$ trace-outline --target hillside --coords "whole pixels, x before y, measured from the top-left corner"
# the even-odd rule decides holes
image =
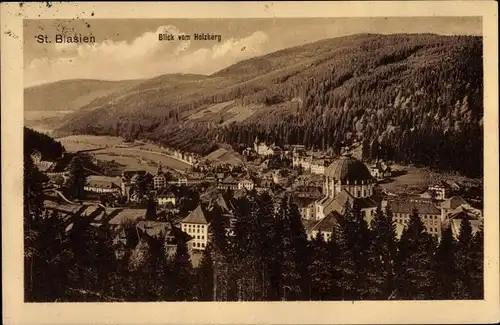
[[[214,149],[216,142],[224,142],[234,145],[251,143],[256,136],[278,144],[298,143],[338,152],[342,143],[349,143],[355,140],[365,140],[365,158],[380,157],[406,163],[420,163],[438,169],[459,171],[476,175],[482,174],[482,42],[481,37],[424,35],[376,35],[364,34],[325,40],[292,48],[237,63],[210,76],[198,76],[180,77],[164,76],[136,85],[107,103],[91,103],[69,117],[58,131],[62,133],[82,133],[118,135],[128,137],[141,137],[161,141],[168,145],[205,154]]]
[[[41,154],[40,158],[43,160],[47,160],[52,161],[57,159],[61,157],[65,151],[65,149],[60,142],[56,141],[48,135],[41,133],[26,127],[24,127],[24,157],[33,154],[36,150]]]
[[[100,97],[107,96],[111,94],[121,92],[141,82],[141,80],[111,81],[94,80],[80,80],[67,80],[25,88],[24,91],[24,111],[74,111],[89,104],[96,99]]]

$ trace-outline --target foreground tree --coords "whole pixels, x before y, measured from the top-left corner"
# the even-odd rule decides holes
[[[170,266],[168,274],[168,281],[167,285],[168,291],[168,296],[169,300],[180,301],[187,301],[192,299],[193,295],[193,270],[187,244],[185,240],[180,240],[179,238],[177,245],[177,249],[173,260]]]
[[[69,164],[66,169],[68,176],[65,186],[67,194],[72,198],[80,199],[84,198],[84,188],[86,179],[86,175],[82,159],[76,154],[71,160]]]
[[[322,232],[320,230],[311,244],[312,252],[310,265],[308,266],[308,270],[311,280],[309,298],[312,300],[328,300],[332,296],[333,286],[333,279],[332,268],[329,262],[330,259],[328,245],[324,240]]]
[[[384,214],[380,206],[377,209],[375,216],[371,223],[374,243],[373,241],[374,249],[373,254],[370,258],[371,264],[373,268],[374,283],[373,294],[373,299],[388,299],[394,289],[395,271],[395,266],[397,250],[396,228],[392,218],[392,212],[388,208]]]
[[[457,277],[457,284],[453,296],[457,299],[482,299],[483,295],[483,281],[484,277],[483,270],[484,270],[483,265],[484,248],[483,243],[483,234],[482,230],[478,231],[475,236],[472,233],[472,226],[470,220],[465,218],[461,220],[460,232],[457,241],[456,255]]]
[[[396,295],[401,299],[417,300],[426,299],[432,299],[434,288],[432,284],[434,276],[432,265],[433,257],[433,253],[436,247],[434,241],[429,234],[426,233],[424,226],[418,214],[418,211],[414,209],[410,217],[408,225],[403,232],[399,244],[399,248],[396,283],[397,287]]]
[[[443,299],[445,300],[453,298],[453,293],[457,278],[457,270],[455,256],[456,245],[450,226],[442,231],[441,241],[440,241],[437,252],[434,259],[435,281],[434,288],[435,286],[435,299]]]

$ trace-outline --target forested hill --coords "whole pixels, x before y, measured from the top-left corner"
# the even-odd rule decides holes
[[[35,150],[36,151],[40,152],[42,159],[52,161],[61,157],[61,156],[65,150],[61,143],[55,140],[47,135],[26,127],[24,127],[24,153],[25,157],[32,154]]]
[[[365,140],[365,156],[373,158],[377,156],[405,163],[420,163],[437,169],[459,171],[475,177],[482,174],[482,123],[483,111],[482,38],[469,36],[409,35],[378,35],[364,34],[325,40],[280,51],[237,63],[210,76],[170,77],[155,78],[156,82],[151,82],[132,88],[111,103],[85,109],[72,115],[58,132],[105,134],[150,138],[172,146],[202,153],[212,149],[217,142],[226,142],[233,145],[250,144],[256,138],[282,145],[297,143],[338,152],[342,142],[347,143],[356,140]]]

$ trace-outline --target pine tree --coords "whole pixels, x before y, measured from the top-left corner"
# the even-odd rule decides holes
[[[188,250],[187,244],[185,240],[179,240],[177,246],[177,250],[173,259],[170,271],[169,287],[169,291],[171,294],[170,298],[176,301],[187,301],[192,299],[193,283],[193,271]]]
[[[145,218],[146,216],[146,220],[156,220],[157,216],[157,208],[156,203],[153,197],[151,196],[149,196],[147,202],[146,213]]]
[[[312,250],[311,262],[308,268],[311,279],[310,300],[327,300],[332,296],[333,281],[333,277],[329,261],[330,259],[328,247],[323,238],[323,234],[319,231],[315,239],[311,244]]]
[[[47,180],[45,176],[40,172],[34,164],[31,155],[25,155],[24,160],[24,174],[23,179],[24,185],[24,217],[27,224],[24,226],[29,226],[34,216],[40,215],[43,205],[43,197],[42,193],[43,183]]]
[[[49,213],[46,211],[41,211],[39,215],[33,220],[32,229],[34,235],[31,239],[30,246],[30,250],[32,254],[27,271],[29,282],[25,285],[27,301],[46,302],[52,302],[64,300],[68,287],[68,274],[71,264],[71,252],[68,244],[68,240],[61,217],[56,213]]]
[[[433,295],[432,281],[434,277],[432,266],[433,254],[435,249],[433,240],[426,232],[417,210],[413,209],[408,225],[403,232],[399,244],[399,248],[397,272],[397,296],[403,299],[417,300],[418,299],[431,299]]]
[[[274,222],[274,201],[268,193],[264,193],[258,196],[258,220],[257,224],[258,230],[258,242],[259,246],[258,248],[261,252],[259,272],[259,281],[260,285],[258,294],[259,300],[267,300],[271,294],[270,290],[271,288],[271,276],[270,272],[275,256],[273,241],[275,233]]]
[[[459,299],[472,299],[475,290],[472,278],[472,274],[476,272],[477,268],[481,266],[482,262],[475,258],[477,256],[474,251],[479,252],[479,245],[474,249],[473,245],[474,241],[474,237],[472,233],[472,227],[469,219],[465,218],[461,220],[460,232],[457,239],[456,257],[456,263],[458,275],[457,284],[454,294],[454,298]],[[479,244],[480,236],[478,239],[477,244]]]
[[[239,200],[237,206],[235,228],[235,240],[231,256],[233,263],[233,268],[232,272],[235,276],[237,297],[238,300],[249,301],[255,300],[255,289],[257,285],[258,277],[258,269],[259,261],[261,257],[261,253],[258,248],[258,226],[257,228],[258,217],[257,213],[258,209],[258,204],[253,194]]]
[[[209,251],[212,265],[212,277],[211,282],[213,287],[211,296],[214,301],[226,301],[228,298],[228,273],[229,263],[228,258],[230,249],[225,227],[229,225],[230,220],[224,220],[225,216],[223,216],[220,208],[216,207],[212,213],[213,215],[209,228],[210,243],[211,242]]]
[[[200,301],[214,301],[214,267],[212,257],[212,246],[213,245],[209,244],[203,253],[203,257],[199,266],[196,270],[196,276],[197,296]]]
[[[450,226],[442,231],[442,237],[438,247],[434,262],[435,268],[435,299],[452,299],[455,284],[457,280],[457,273],[455,259],[455,253],[456,245]]]
[[[69,164],[66,169],[68,173],[68,178],[67,178],[65,186],[70,197],[75,198],[82,199],[84,196],[84,189],[86,178],[85,171],[83,167],[83,163],[81,159],[77,154],[71,160]]]
[[[38,253],[37,240],[40,234],[37,228],[39,228],[39,222],[35,223],[34,221],[39,221],[42,215],[43,201],[42,191],[43,183],[42,175],[38,170],[34,164],[32,158],[29,154],[25,154],[24,159],[24,175],[23,179],[24,183],[24,214],[23,218],[24,224],[24,254],[25,296],[27,301],[34,299],[34,276],[33,272],[36,267],[35,262]]]
[[[389,208],[384,214],[380,206],[377,209],[375,217],[371,222],[374,244],[374,250],[370,260],[373,266],[374,286],[374,299],[386,299],[390,296],[394,289],[394,272],[397,250],[396,232],[395,225],[392,219],[392,213]]]
[[[472,262],[475,266],[471,273],[471,299],[484,299],[484,238],[482,226],[480,228],[476,233],[473,238],[471,246],[472,258]]]
[[[353,228],[352,221],[347,217],[350,212],[348,209],[343,217],[338,218],[338,222],[335,227],[334,236],[332,239],[336,243],[338,247],[336,259],[339,263],[335,263],[340,271],[338,278],[339,294],[339,300],[359,300],[359,295],[357,290],[356,277],[356,273],[357,271],[355,257],[352,247],[352,241],[350,235],[351,229]]]

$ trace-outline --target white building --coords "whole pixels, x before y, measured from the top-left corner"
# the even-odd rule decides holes
[[[429,186],[428,191],[428,192],[432,193],[431,196],[438,200],[445,200],[447,196],[446,197],[447,191],[447,186],[444,184],[437,184],[435,185]]]
[[[102,194],[120,194],[122,189],[122,182],[120,177],[114,177],[104,176],[92,175],[87,177],[85,187],[84,185],[84,190],[90,192]]]
[[[165,206],[170,203],[174,206],[176,205],[176,198],[174,194],[170,192],[167,193],[158,195],[157,197],[158,203],[161,206]]]
[[[324,175],[325,171],[325,161],[323,160],[314,160],[310,165],[310,172],[313,174],[317,174]]]
[[[238,182],[238,188],[239,190],[244,189],[249,190],[249,191],[253,190],[255,185],[253,181],[250,179],[246,178],[241,180]]]
[[[153,181],[154,189],[160,189],[164,187],[166,185],[167,179],[165,175],[162,170],[161,163],[160,161],[159,163],[156,175],[154,176]]]
[[[205,250],[208,243],[209,221],[206,215],[201,206],[199,206],[194,210],[185,218],[181,222],[181,230],[188,234],[192,239],[192,248],[195,250]]]

